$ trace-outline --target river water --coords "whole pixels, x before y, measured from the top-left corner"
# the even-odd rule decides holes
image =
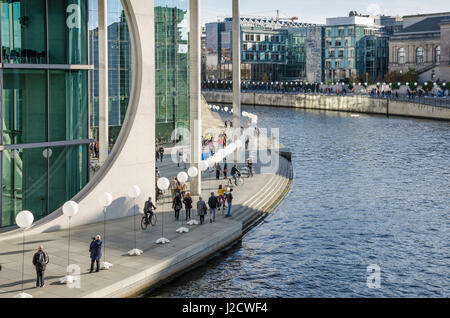
[[[259,115],[259,127],[280,128],[280,141],[291,150],[295,176],[291,191],[273,213],[243,237],[242,243],[197,269],[150,293],[147,297],[450,297],[450,122],[330,112],[310,111],[261,107],[244,107],[242,109]],[[369,282],[379,282],[378,288],[368,288],[368,265],[377,265],[381,271],[378,279]]]

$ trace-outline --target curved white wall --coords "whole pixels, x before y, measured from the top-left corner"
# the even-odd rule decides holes
[[[100,194],[106,191],[112,194],[113,202],[107,211],[108,219],[115,219],[133,214],[133,201],[127,197],[128,188],[136,184],[141,188],[142,192],[137,201],[141,209],[148,195],[154,196],[155,186],[155,83],[154,28],[154,0],[122,0],[127,17],[133,49],[133,85],[126,119],[115,146],[108,159],[102,168],[83,190],[72,199],[79,203],[79,213],[72,218],[72,226],[88,224],[103,221],[103,210],[98,201]],[[62,214],[62,210],[58,209],[57,211],[38,221],[27,231],[28,235],[68,228],[68,219]],[[0,240],[10,239],[22,234],[20,229],[0,234]]]

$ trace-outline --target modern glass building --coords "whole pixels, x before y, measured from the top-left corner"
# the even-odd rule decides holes
[[[189,127],[189,96],[188,73],[189,68],[188,41],[189,30],[188,9],[188,0],[177,1],[157,0],[155,4],[155,44],[156,66],[156,135],[163,143],[172,143],[171,136],[175,128],[184,127]],[[125,15],[120,0],[108,0],[108,42],[109,86],[109,127],[110,149],[114,145],[125,118],[131,87],[131,74],[132,66],[130,36]],[[97,1],[89,0],[90,29],[89,27],[90,57],[95,69],[91,72],[90,91],[90,115],[91,137],[97,140],[98,130],[98,28],[97,18],[98,14]]]
[[[327,24],[325,30],[325,80],[334,81],[347,79],[368,82],[375,80],[382,80],[388,69],[388,36],[386,31],[382,25],[375,24],[375,17],[355,15],[353,13],[347,17],[327,19]]]
[[[267,82],[285,80],[306,80],[307,29],[316,26],[283,19],[278,20],[267,18],[251,18],[241,17],[241,74],[243,80]],[[206,76],[208,80],[232,80],[232,18],[227,18],[222,22],[206,23]]]
[[[36,220],[54,211],[81,190],[87,182],[88,145],[88,72],[90,68],[88,53],[88,5],[87,0],[0,0],[1,20],[1,55],[0,82],[2,86],[1,95],[1,127],[2,131],[0,165],[2,177],[1,182],[0,227],[6,227],[14,224],[16,214],[24,209],[32,211]]]

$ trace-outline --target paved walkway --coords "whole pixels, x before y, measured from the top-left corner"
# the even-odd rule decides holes
[[[90,262],[88,249],[91,237],[99,233],[105,239],[103,223],[99,223],[72,228],[71,237],[70,263],[80,266],[81,288],[70,288],[59,283],[60,278],[65,276],[68,263],[68,231],[65,230],[26,237],[25,248],[25,260],[24,291],[35,297],[86,297],[97,296],[95,292],[129,277],[136,275],[146,269],[158,270],[155,266],[166,266],[175,256],[194,247],[200,242],[204,242],[220,234],[227,235],[227,231],[241,229],[242,221],[235,218],[225,218],[218,212],[216,223],[190,226],[190,233],[178,234],[175,230],[182,225],[182,221],[176,221],[167,196],[164,204],[158,204],[157,225],[144,231],[140,230],[140,215],[107,222],[105,248],[106,260],[115,265],[109,270],[103,270],[98,273],[88,274]],[[22,250],[23,246],[21,240],[0,241],[0,262],[4,268],[0,272],[0,297],[12,297],[21,291],[22,273]],[[244,185],[235,188],[233,210],[239,210],[244,203],[250,199],[265,185],[269,184],[274,175],[270,174],[259,174],[246,180]],[[39,244],[43,244],[50,257],[50,262],[45,273],[47,285],[43,288],[35,288],[35,270],[31,263],[32,257]],[[182,164],[180,168],[170,161],[170,156],[166,156],[165,160],[157,165],[161,172],[161,176],[170,177],[185,169]],[[216,190],[219,183],[224,182],[213,179],[214,173],[206,174],[206,180],[203,184],[203,196],[207,199],[211,190]],[[140,256],[128,256],[127,252],[134,247],[136,233],[137,247],[145,252]],[[159,245],[154,242],[163,235],[172,242],[164,245]],[[194,208],[191,216],[198,219]],[[197,201],[195,197],[193,207]],[[164,229],[162,221],[164,217]]]

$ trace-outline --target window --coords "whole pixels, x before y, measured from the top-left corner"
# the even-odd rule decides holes
[[[343,37],[344,35],[344,29],[338,29],[338,35],[339,37]]]
[[[439,64],[440,62],[440,46],[437,46],[435,49],[435,63]]]
[[[335,56],[335,51],[334,50],[330,50],[329,53],[329,57],[334,58]]]
[[[338,53],[338,57],[340,58],[344,57],[344,50],[339,50]]]
[[[335,60],[335,68],[340,68],[341,66],[341,61],[337,60],[336,62]]]
[[[1,0],[2,41],[3,58],[6,63],[37,64],[46,64],[47,58],[45,32],[45,0],[7,1]]]
[[[257,35],[256,37],[256,41],[258,41],[259,42],[261,38],[260,39],[260,35]]]
[[[424,51],[423,47],[418,47],[416,50],[416,62],[417,64],[421,64],[424,63]]]
[[[398,60],[398,64],[404,64],[405,62],[405,49],[403,48],[401,48],[399,49],[398,50],[397,56]]]
[[[348,30],[348,34],[350,35],[354,35],[354,28],[352,27],[351,26]]]
[[[336,39],[335,41],[335,45],[336,47],[341,46],[341,40],[339,39],[340,40]]]

